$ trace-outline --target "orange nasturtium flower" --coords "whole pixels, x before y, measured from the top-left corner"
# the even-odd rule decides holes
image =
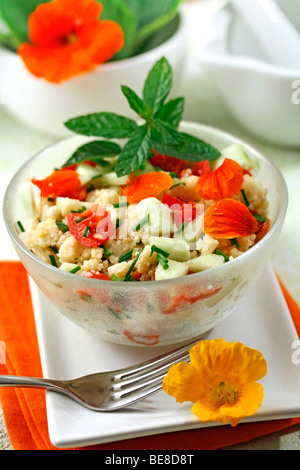
[[[126,196],[129,203],[132,204],[138,204],[141,200],[152,197],[158,198],[162,192],[162,191],[170,189],[173,184],[173,180],[171,176],[164,172],[151,172],[135,177],[134,175],[130,176],[128,183],[120,189],[120,196]]]
[[[32,182],[34,184],[40,189],[42,198],[46,198],[51,197],[55,198],[58,197],[64,197],[73,198],[81,200],[84,200],[86,193],[86,189],[82,187],[81,181],[76,171],[67,169],[63,169],[54,172],[46,178],[42,180],[33,179]]]
[[[223,199],[209,207],[204,216],[204,233],[214,238],[229,239],[240,237],[245,237],[259,232],[262,226],[262,223],[256,220],[246,205],[234,199]]]
[[[267,371],[267,364],[262,354],[258,351],[247,347],[240,342],[229,343],[222,339],[214,339],[200,342],[190,349],[190,364],[182,362],[171,366],[163,382],[163,388],[166,393],[175,397],[177,402],[183,402],[188,401],[194,403],[191,410],[203,423],[207,421],[228,423],[235,427],[241,420],[254,414],[262,403],[264,394],[262,385],[256,382],[264,377]]]
[[[243,170],[239,164],[233,160],[226,158],[220,167],[211,173],[209,174],[204,174],[199,177],[196,188],[200,196],[206,200],[213,200],[217,201],[223,198],[229,198],[238,193],[241,189],[244,181]]]
[[[91,70],[100,64],[112,58],[124,46],[124,36],[122,28],[116,22],[108,20],[100,21],[102,6],[97,0],[53,0],[50,2],[39,5],[29,18],[28,27],[30,43],[23,43],[19,48],[18,52],[30,72],[37,77],[42,77],[51,82],[58,83]]]

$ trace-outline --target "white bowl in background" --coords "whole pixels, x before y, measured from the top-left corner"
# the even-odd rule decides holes
[[[239,124],[256,137],[270,143],[300,148],[300,69],[295,69],[278,66],[268,61],[250,28],[229,3],[216,14],[201,49],[197,54],[197,58],[202,68],[209,78],[224,101],[228,109]],[[296,27],[300,32],[300,0],[276,0]]]
[[[64,122],[80,115],[104,111],[112,112],[136,119],[137,115],[131,110],[126,99],[121,91],[121,85],[125,84],[133,89],[140,95],[146,76],[156,61],[165,55],[173,69],[174,75],[174,83],[171,95],[177,94],[181,88],[181,83],[186,47],[186,25],[183,13],[179,17],[178,26],[174,34],[164,43],[149,51],[131,58],[103,64],[89,73],[79,76],[57,85],[35,77],[29,73],[22,60],[17,54],[6,49],[0,47],[0,78],[2,101],[12,115],[26,125],[44,134],[59,138],[67,137],[71,134],[64,126]]]

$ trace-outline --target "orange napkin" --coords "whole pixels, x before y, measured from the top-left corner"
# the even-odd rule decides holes
[[[6,353],[6,363],[0,366],[0,374],[31,376],[41,377],[42,374],[32,306],[27,276],[24,267],[18,262],[0,262],[0,284],[1,306],[0,317],[0,340],[5,343]],[[143,437],[90,447],[81,448],[81,450],[205,450],[214,450],[240,443],[284,429],[300,423],[300,418],[244,424],[240,424],[234,428],[227,426],[218,426],[204,429],[183,431],[147,437]],[[0,388],[0,397],[6,425],[12,445],[15,450],[55,450],[49,439],[44,391],[32,389]],[[300,334],[300,308],[280,281],[279,281],[288,306],[298,332]]]

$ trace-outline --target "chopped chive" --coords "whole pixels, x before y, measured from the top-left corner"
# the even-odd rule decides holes
[[[266,218],[256,213],[254,213],[252,214],[257,221],[264,223],[266,222]]]
[[[52,266],[57,267],[58,267],[57,264],[56,260],[54,255],[51,255],[49,256]]]
[[[102,174],[98,174],[98,175],[93,176],[91,180],[94,180],[99,178],[102,177]]]
[[[244,190],[245,189],[241,189],[241,192],[245,203],[248,208],[250,204],[247,196]]]
[[[63,232],[68,232],[69,230],[68,226],[62,222],[56,222],[57,227]]]
[[[139,246],[143,244],[143,243],[144,242],[140,241],[136,243],[136,246]]]
[[[132,230],[135,232],[140,230],[142,227],[148,223],[149,223],[150,219],[150,215],[148,213],[143,219],[138,222],[136,226],[134,226]]]
[[[152,245],[151,248],[151,252],[150,256],[152,256],[153,252],[157,252],[155,253],[160,254],[167,258],[168,258],[170,254],[156,246],[157,245]]]
[[[59,250],[54,246],[50,246],[50,249],[56,254],[60,253],[59,252]]]
[[[47,200],[49,202],[53,202],[56,200],[52,197],[48,197]]]
[[[107,245],[103,245],[104,255],[106,258],[110,257],[111,255],[111,251],[105,246]]]
[[[129,251],[120,257],[119,260],[120,263],[128,260],[132,257],[133,251],[134,250],[131,250]]]
[[[121,222],[120,218],[117,218],[116,221],[116,228],[117,230],[120,226],[122,222]]]
[[[87,210],[85,206],[82,206],[82,208],[78,210],[77,211],[73,210],[70,212],[74,214],[75,212],[75,214],[77,213],[79,214],[86,211]]]
[[[170,269],[169,268],[169,264],[168,260],[165,256],[160,253],[157,253],[157,258],[159,262],[162,266],[164,270]]]
[[[25,230],[20,220],[19,222],[18,220],[17,224],[21,232],[24,233],[25,231]]]
[[[82,267],[78,266],[69,272],[72,274],[75,274],[82,269],[80,268]]]
[[[179,186],[185,186],[186,184],[187,183],[180,182],[176,184],[174,184],[174,185],[170,187],[170,191],[171,190]]]
[[[187,224],[188,223],[184,222],[183,223],[176,232],[176,234],[181,234],[185,228]]]
[[[216,254],[217,254],[224,257],[226,263],[227,262],[229,261],[229,259],[221,250],[217,249],[216,250]]]
[[[126,207],[130,205],[129,202],[124,201],[124,202],[117,203],[113,204],[113,207],[116,208]]]
[[[82,217],[75,220],[75,222],[76,224],[81,222],[86,219],[86,217]]]
[[[93,184],[91,185],[87,188],[87,193],[88,193],[94,190],[95,188],[95,187]]]
[[[83,232],[83,237],[85,237],[85,238],[89,236],[90,232],[90,227],[88,226],[86,226]]]
[[[230,241],[231,245],[236,245],[237,248],[241,247],[240,246],[238,242],[237,238],[232,239]]]
[[[131,274],[138,260],[141,253],[140,251],[139,253],[137,253],[127,273],[124,278],[124,281],[131,281],[132,279]]]
[[[122,280],[117,276],[113,274],[113,275],[110,276],[110,279],[113,281],[122,282]]]
[[[173,178],[178,178],[178,176],[175,172],[171,172],[169,173],[172,178],[175,179]]]

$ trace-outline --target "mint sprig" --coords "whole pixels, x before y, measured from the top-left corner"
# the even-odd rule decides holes
[[[115,171],[118,177],[124,176],[144,168],[146,163],[152,157],[152,150],[180,159],[196,162],[206,160],[215,160],[220,156],[220,152],[208,143],[191,135],[177,131],[180,123],[184,109],[184,98],[179,98],[166,101],[173,85],[173,71],[166,58],[162,57],[151,69],[145,81],[142,99],[132,89],[126,86],[120,87],[130,106],[144,122],[138,124],[131,119],[112,113],[103,112],[75,118],[65,123],[66,127],[73,132],[89,136],[102,137],[109,139],[120,138],[128,138],[127,142],[119,154],[115,167]],[[99,157],[105,157],[102,153]]]

